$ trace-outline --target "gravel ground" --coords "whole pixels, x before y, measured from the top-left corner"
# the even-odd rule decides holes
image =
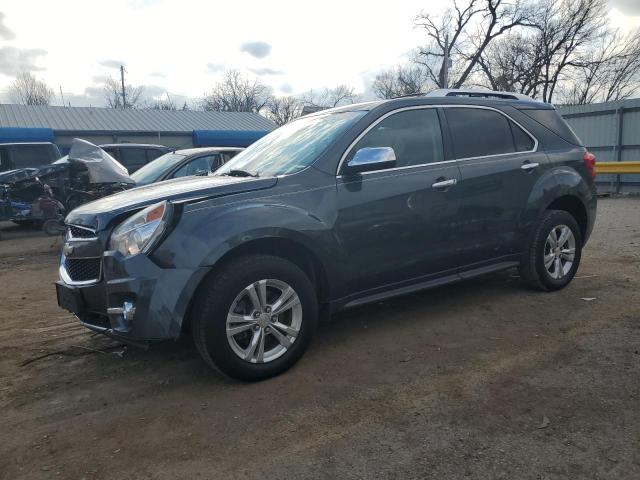
[[[548,294],[521,288],[514,270],[340,313],[320,326],[316,340],[298,365],[282,376],[257,384],[236,383],[206,369],[188,339],[143,351],[124,347],[88,332],[56,305],[54,287],[60,241],[2,223],[0,246],[1,323],[0,342],[0,479],[324,478],[545,479],[640,479],[640,198],[601,199],[597,224],[576,279],[564,291]]]

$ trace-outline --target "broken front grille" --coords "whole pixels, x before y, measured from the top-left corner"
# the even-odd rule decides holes
[[[80,227],[75,225],[67,225],[68,233],[70,238],[92,238],[96,237],[96,233],[92,230],[84,227]]]
[[[82,282],[95,281],[99,280],[101,271],[101,258],[86,258],[72,259],[66,258],[64,262],[64,266],[67,273],[71,280],[75,282]]]

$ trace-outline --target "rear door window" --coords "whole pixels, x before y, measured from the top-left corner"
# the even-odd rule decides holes
[[[11,160],[14,168],[34,168],[49,164],[51,161],[51,153],[50,148],[46,145],[15,145],[11,147]]]
[[[512,153],[516,151],[509,121],[506,117],[493,110],[474,108],[445,108],[445,113],[451,132],[456,158],[467,158]]]
[[[534,149],[535,143],[532,137],[528,134],[521,128],[513,122],[509,121],[514,140],[515,146],[517,152],[521,152],[530,151]]]
[[[346,161],[351,159],[360,148],[392,147],[396,156],[396,167],[416,166],[444,160],[442,136],[437,110],[433,108],[424,108],[403,111],[393,114],[376,124],[351,150]]]
[[[120,148],[120,162],[130,171],[133,169],[137,169],[146,164],[147,160],[145,148],[137,147],[133,147],[129,148]]]
[[[222,160],[221,165],[227,162],[237,155],[240,152],[236,151],[227,151],[222,154]]]
[[[174,178],[197,175],[203,175],[218,168],[219,162],[219,155],[213,155],[201,156],[190,161],[178,169],[171,177]]]

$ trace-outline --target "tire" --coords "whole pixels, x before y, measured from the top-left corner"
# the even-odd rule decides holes
[[[62,221],[58,219],[48,219],[43,222],[42,229],[46,235],[53,236],[61,235],[64,231],[64,226]]]
[[[197,350],[208,365],[233,378],[246,381],[258,381],[283,373],[297,362],[308,346],[316,330],[318,318],[318,304],[316,292],[310,279],[298,266],[282,258],[266,255],[248,255],[228,262],[206,279],[197,292],[191,316],[191,330]],[[229,328],[238,329],[239,333],[228,336]],[[281,306],[288,307],[278,311]],[[256,346],[252,353],[252,344]]]
[[[573,278],[580,264],[582,248],[582,236],[581,231],[575,219],[570,213],[560,210],[546,210],[535,227],[531,242],[525,252],[520,268],[520,275],[524,283],[535,289],[546,291],[553,291],[561,289],[568,285]],[[566,239],[557,251],[553,246],[553,238],[562,242],[566,233]]]

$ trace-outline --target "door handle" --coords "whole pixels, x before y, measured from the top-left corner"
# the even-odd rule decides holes
[[[525,171],[529,171],[534,169],[538,167],[539,165],[539,163],[523,163],[520,168]]]
[[[446,188],[457,184],[457,179],[448,179],[450,180],[445,180],[436,182],[432,184],[432,188],[437,189],[444,189]]]

